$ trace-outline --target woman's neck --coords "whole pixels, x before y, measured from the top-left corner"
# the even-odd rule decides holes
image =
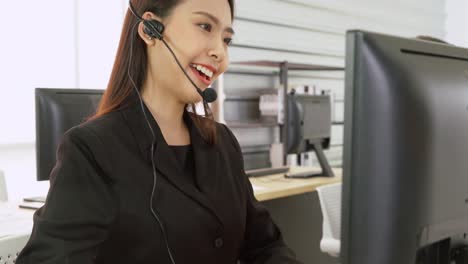
[[[190,139],[187,127],[183,119],[183,116],[185,105],[178,102],[171,97],[171,96],[158,91],[158,89],[146,87],[143,91],[142,98],[149,109],[152,115],[158,124],[166,141],[170,145],[185,145],[190,144]]]

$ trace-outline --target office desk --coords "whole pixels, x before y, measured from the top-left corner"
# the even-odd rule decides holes
[[[342,178],[342,173],[341,169],[333,169],[336,177],[317,177],[305,179],[293,179],[285,178],[284,173],[265,176],[249,178],[254,188],[255,197],[260,201],[264,201],[296,195],[302,194],[315,191],[316,188],[323,185],[341,182]],[[314,169],[313,168],[303,167],[293,167],[289,170],[292,172],[300,172]]]

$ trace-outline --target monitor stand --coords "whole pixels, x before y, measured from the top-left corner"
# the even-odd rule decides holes
[[[315,141],[312,145],[318,160],[321,167],[322,172],[316,173],[318,172],[312,172],[308,171],[304,172],[286,173],[285,176],[287,178],[301,178],[322,177],[335,177],[334,173],[331,168],[325,155],[323,151],[322,144],[320,141]]]
[[[331,168],[325,155],[323,151],[321,142],[314,142],[313,144],[315,152],[319,162],[322,169],[322,176],[330,177],[334,177],[335,176],[334,173]]]

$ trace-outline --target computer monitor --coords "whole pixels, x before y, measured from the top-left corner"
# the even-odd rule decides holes
[[[458,261],[466,261],[464,254],[468,243],[465,239],[468,229],[468,49],[423,41],[361,31],[348,31],[346,42],[345,117],[343,173],[341,264],[443,264],[468,262],[450,262],[451,255],[457,255]]]
[[[94,114],[96,110],[104,90],[82,89],[58,89],[36,88],[35,91],[36,115],[36,150],[37,180],[40,181],[48,180],[51,172],[56,162],[56,154],[57,148],[64,133],[71,128],[81,123]]]
[[[308,151],[312,148],[311,143],[317,141],[321,143],[323,149],[329,148],[331,131],[331,110],[330,95],[325,95],[294,94],[294,91],[288,95],[289,117],[289,128],[288,154],[299,153]]]
[[[318,176],[334,176],[334,175],[322,150],[330,148],[331,126],[331,103],[329,95],[298,94],[293,89],[288,95],[288,131],[287,154],[299,154],[303,152],[314,151],[322,168],[322,173],[311,173],[309,177]]]

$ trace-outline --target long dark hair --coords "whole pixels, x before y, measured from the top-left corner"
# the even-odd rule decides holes
[[[137,89],[141,89],[147,73],[147,58],[146,46],[144,42],[133,28],[140,21],[128,10],[127,10],[115,60],[107,88],[101,100],[96,113],[91,119],[94,119],[124,107],[133,93],[134,87],[127,75],[128,70],[134,81]],[[131,2],[137,13],[141,15],[147,11],[153,13],[162,19],[168,17],[176,6],[185,0],[140,0]],[[216,144],[216,127],[211,110],[208,105],[204,102],[205,117],[198,115],[196,111],[195,104],[191,103],[190,106],[192,120],[202,133],[202,137],[210,144]],[[234,17],[234,0],[227,0],[230,6],[232,20]],[[130,64],[130,50],[132,48],[131,66]]]

